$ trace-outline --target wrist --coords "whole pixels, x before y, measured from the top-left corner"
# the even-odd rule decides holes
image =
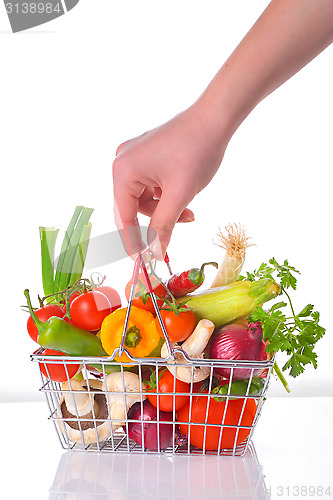
[[[193,105],[194,112],[199,116],[212,137],[221,143],[227,144],[240,125],[257,104],[245,90],[238,85],[237,91],[233,82],[228,74],[228,68],[223,67],[220,71]]]

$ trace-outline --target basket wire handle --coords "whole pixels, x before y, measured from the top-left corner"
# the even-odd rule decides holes
[[[134,268],[131,281],[131,285],[129,298],[123,330],[121,342],[118,353],[119,357],[122,355],[125,347],[125,340],[128,326],[129,318],[133,300],[135,287],[137,283],[140,267],[142,262],[141,258],[141,254],[139,254],[135,261]]]
[[[154,306],[155,311],[165,339],[168,349],[169,354],[174,360],[174,351],[168,336],[163,320],[161,316],[159,308],[157,303],[155,294],[153,291],[150,279],[149,278],[146,267],[143,263],[142,266],[142,273],[146,288],[147,288],[149,294]]]
[[[119,357],[123,354],[125,347],[125,341],[129,320],[130,312],[132,305],[134,294],[135,287],[137,283],[140,269],[141,268],[144,283],[154,306],[155,311],[161,327],[166,343],[168,348],[169,354],[174,361],[174,351],[170,341],[157,304],[156,297],[153,291],[152,287],[147,271],[146,266],[140,253],[135,261],[133,273],[131,281],[131,285],[129,299],[126,314],[122,335],[122,337],[118,353]]]
[[[169,272],[171,276],[173,275],[170,264],[169,256],[168,256],[167,252],[165,252],[164,261],[166,264]]]

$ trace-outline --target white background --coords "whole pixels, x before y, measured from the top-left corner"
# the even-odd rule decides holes
[[[1,302],[2,336],[1,361],[2,379],[0,393],[0,401],[41,400],[38,369],[28,358],[36,347],[26,332],[26,314],[19,309],[25,302],[22,290],[28,287],[33,297],[42,292],[38,227],[42,225],[60,227],[59,243],[76,205],[94,207],[92,237],[114,230],[111,167],[116,148],[119,143],[161,123],[188,106],[195,100],[267,5],[268,1],[228,0],[192,1],[121,0],[81,0],[76,8],[66,15],[48,24],[23,33],[11,34],[4,7],[0,3],[1,87],[0,135],[1,183]],[[332,330],[332,280],[331,276],[332,216],[331,174],[332,164],[332,129],[333,47],[331,47],[257,107],[236,133],[229,145],[222,166],[212,182],[191,204],[197,221],[176,228],[168,251],[175,273],[199,265],[206,260],[222,260],[222,251],[213,244],[218,228],[233,222],[243,223],[256,246],[249,249],[244,270],[251,270],[274,255],[277,260],[286,259],[301,271],[298,292],[293,296],[297,310],[311,301],[321,313],[322,323],[327,329],[326,337],[318,344],[318,370],[308,367],[299,380],[288,379],[292,392],[290,397],[333,395],[331,370]],[[107,282],[117,288],[121,294],[132,271],[132,261],[127,260],[98,270],[107,274]],[[284,388],[274,380],[269,392],[273,396],[285,395]],[[214,275],[208,271],[207,284]],[[161,266],[161,275],[167,271]]]

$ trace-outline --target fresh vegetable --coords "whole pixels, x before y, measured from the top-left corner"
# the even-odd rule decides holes
[[[63,309],[66,314],[67,312],[67,299],[68,301],[70,306],[74,299],[79,296],[84,292],[78,290],[74,292],[69,296],[69,297],[65,299],[66,301],[62,308]],[[66,297],[66,292],[65,295]]]
[[[145,288],[143,275],[140,273],[138,277],[138,282],[135,288],[134,292],[134,296],[132,304],[137,307],[144,309],[155,315],[155,309],[152,301],[146,287]],[[162,283],[152,275],[150,275],[149,278],[151,282],[154,294],[156,295],[158,307],[162,307],[164,300],[159,297],[165,293],[165,289]],[[131,280],[126,284],[125,293],[127,300],[129,300],[131,285]]]
[[[291,288],[296,291],[297,279],[295,275],[300,273],[294,267],[290,266],[286,259],[281,266],[274,258],[269,260],[269,265],[263,263],[257,270],[252,273],[247,272],[246,280],[256,283],[255,279],[271,279],[275,273],[280,280],[281,290],[288,302],[282,301],[274,304],[267,312],[260,305],[252,312],[250,320],[254,322],[261,321],[264,342],[266,340],[268,352],[274,352],[283,351],[288,355],[288,359],[281,370],[288,370],[291,377],[296,377],[304,371],[306,365],[311,363],[316,369],[317,365],[317,356],[314,350],[316,343],[322,338],[325,333],[325,329],[319,324],[320,317],[319,312],[315,311],[313,305],[309,304],[296,314],[291,298],[287,289]],[[274,369],[283,382],[282,374],[276,364],[274,364]],[[281,310],[289,305],[289,311],[285,315]],[[240,279],[246,279],[242,276]]]
[[[168,310],[164,308],[160,310],[160,313],[170,341],[173,342],[180,342],[186,339],[193,331],[196,325],[196,320],[194,312],[185,306],[183,306],[180,311]],[[164,340],[164,337],[158,318],[155,319],[157,329],[158,329],[160,335]]]
[[[128,437],[144,448],[151,450],[162,450],[168,447],[171,443],[173,435],[173,424],[164,422],[172,422],[173,418],[173,413],[171,412],[158,411],[147,398],[143,403],[139,402],[135,403],[130,409],[128,413]],[[157,424],[157,420],[164,423]]]
[[[93,393],[90,399],[89,394],[84,388],[80,381],[70,377],[69,379],[66,379],[62,385],[62,390],[64,398],[65,403],[68,410],[71,414],[79,418],[83,417],[90,418],[98,418],[100,413],[100,407],[94,396],[96,395]],[[93,390],[93,384],[90,389]],[[88,383],[85,380],[84,383]],[[100,387],[100,384],[97,385]]]
[[[32,309],[29,291],[25,290],[24,294],[27,300],[31,316],[38,330],[38,335],[37,340],[40,345],[45,348],[58,350],[71,356],[96,356],[101,357],[107,355],[102,346],[100,339],[90,332],[79,328],[69,323],[64,319],[56,317],[51,317],[44,322],[40,320]]]
[[[45,295],[49,295],[54,293],[54,255],[55,245],[58,233],[59,230],[52,227],[39,227],[41,251],[42,279],[43,287]]]
[[[63,290],[81,278],[87,251],[91,229],[91,224],[88,220],[94,210],[80,206],[77,206],[65,234],[63,241],[59,258],[55,269],[54,253],[57,236],[59,230],[52,227],[39,227],[41,250],[42,280],[43,284],[44,294],[49,302],[52,295]],[[50,300],[56,300],[53,296]]]
[[[34,311],[38,319],[45,321],[54,316],[61,318],[65,317],[65,311],[59,306],[55,304],[49,304]],[[37,341],[38,329],[33,320],[32,316],[30,315],[27,321],[27,329],[30,336],[36,343]]]
[[[204,359],[204,351],[209,341],[214,329],[214,325],[211,321],[202,319],[204,320],[200,320],[192,334],[188,337],[181,347],[184,352],[192,359]],[[205,379],[210,375],[211,367],[202,365],[193,366],[193,364],[188,362],[181,353],[175,353],[175,361],[183,366],[172,367],[173,361],[170,359],[167,366],[168,370],[178,379],[189,384],[192,380],[195,383]],[[161,357],[166,359],[169,355],[166,343],[164,343],[161,350]],[[178,347],[176,343],[174,347]]]
[[[144,309],[132,306],[130,313],[128,327],[125,339],[125,346],[133,357],[147,357],[156,348],[159,343],[160,336],[156,326],[153,314]],[[111,356],[116,348],[120,347],[127,309],[126,307],[115,311],[107,316],[102,323],[100,336],[103,347],[107,353]],[[120,357],[116,355],[115,360],[124,362],[129,361],[129,357],[124,352]]]
[[[191,444],[199,449],[212,450],[230,449],[244,441],[248,436],[251,430],[242,427],[252,425],[256,412],[257,407],[254,399],[230,399],[226,402],[222,401],[216,401],[213,396],[203,393],[193,396],[190,401],[177,411],[177,418],[181,432],[184,434],[188,434],[188,438]],[[203,424],[201,425],[188,425],[187,422],[191,424]],[[240,425],[238,434],[237,432],[237,426]],[[213,425],[205,426],[206,423]],[[222,425],[228,426],[232,427],[222,427]]]
[[[211,338],[209,359],[232,360],[245,360],[262,361],[267,360],[266,345],[262,337],[262,330],[260,322],[251,323],[247,326],[239,323],[230,324],[222,328],[216,330]],[[248,368],[235,368],[219,367],[215,366],[214,371],[226,378],[232,376],[233,380],[239,380],[248,379],[252,375],[253,377],[259,374],[262,370],[261,368],[256,369]]]
[[[204,280],[204,267],[208,265],[212,265],[218,269],[218,264],[215,262],[207,262],[202,265],[200,269],[198,268],[193,268],[187,271],[171,276],[167,282],[166,286],[173,295],[175,297],[180,297],[194,291],[200,287]]]
[[[236,281],[239,275],[245,259],[246,248],[252,245],[248,242],[249,238],[246,237],[244,229],[240,226],[229,224],[225,229],[227,233],[226,237],[220,229],[219,233],[220,247],[226,250],[223,261],[218,270],[218,272],[211,286],[212,287],[216,287],[223,286]]]
[[[102,385],[102,389],[106,392],[107,396],[110,415],[110,419],[112,420],[112,429],[114,430],[125,424],[126,419],[126,415],[129,410],[136,402],[140,402],[146,399],[146,395],[142,394],[146,389],[146,385],[142,382],[137,374],[125,370],[122,372],[116,372],[112,373],[106,377]]]
[[[77,246],[71,270],[70,278],[69,278],[67,286],[71,285],[75,283],[80,279],[81,279],[87,252],[88,248],[89,242],[92,226],[91,222],[84,221],[86,222],[83,227]],[[86,214],[88,219],[89,213]]]
[[[156,358],[160,358],[161,356],[161,349],[165,341],[164,338],[160,337],[159,339],[159,343],[158,344],[154,349],[149,355],[149,357]]]
[[[90,216],[92,215],[93,209],[80,206],[77,206],[75,210],[64,237],[54,279],[54,292],[62,291],[67,287],[75,282],[82,273],[85,255],[88,243],[87,238],[91,232],[86,226],[88,225]],[[79,252],[79,257],[76,256]]]
[[[83,380],[80,384],[72,378],[69,384],[66,380],[62,385],[62,392],[63,396],[60,402],[60,412],[56,411],[57,423],[63,432],[70,441],[79,443],[84,447],[97,442],[103,442],[109,438],[112,430],[110,424],[107,401],[105,396],[102,392],[102,382],[94,379]],[[90,409],[90,413],[84,413]],[[87,390],[89,386],[89,393]]]
[[[115,309],[110,302],[106,295],[105,295],[100,291],[96,290],[92,290],[79,295],[70,303],[70,312],[71,322],[76,326],[85,330],[95,331],[100,329],[102,323],[105,317],[109,315]],[[116,306],[119,307],[119,303],[117,302]]]
[[[280,292],[280,287],[272,278],[266,278],[255,282],[245,281],[239,281],[220,287],[209,289],[200,293],[191,294],[176,300],[181,301],[187,299],[186,305],[194,311],[197,321],[204,318],[211,320],[217,327],[223,326],[251,314],[257,306],[277,296]]]
[[[121,299],[119,294],[114,288],[110,286],[103,285],[95,288],[95,290],[96,290],[104,294],[108,299],[112,307],[112,311],[113,311],[121,307]]]
[[[190,385],[177,379],[166,369],[160,369],[158,379],[157,381],[156,371],[153,371],[150,377],[150,380],[146,382],[148,389],[147,396],[152,405],[163,411],[171,412],[180,408],[188,401],[189,395]],[[155,395],[158,391],[159,395]],[[165,395],[162,393],[170,393]],[[183,393],[180,395],[177,393]]]
[[[39,366],[42,373],[48,378],[54,381],[58,382],[62,382],[68,379],[73,377],[78,371],[80,367],[80,364],[74,363],[66,363],[66,364],[62,361],[59,363],[55,363],[53,360],[48,363],[39,361]],[[59,356],[63,358],[66,356],[64,353],[51,349],[45,349],[41,352],[41,356]]]
[[[218,397],[214,397],[215,400],[220,401],[225,400],[227,395],[230,396],[257,396],[261,394],[265,384],[265,379],[258,377],[253,377],[250,386],[248,380],[235,381],[230,384],[230,380],[220,381],[220,385],[213,388],[212,393],[218,395]]]

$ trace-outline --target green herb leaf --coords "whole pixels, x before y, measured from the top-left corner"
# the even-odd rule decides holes
[[[263,334],[263,338],[267,343],[266,351],[273,352],[283,351],[290,357],[281,370],[289,370],[289,374],[294,378],[304,372],[304,366],[311,363],[316,369],[317,365],[317,356],[314,350],[316,342],[321,339],[325,333],[325,328],[319,325],[320,315],[318,311],[314,311],[314,307],[311,303],[307,305],[296,315],[290,296],[285,290],[289,288],[296,289],[297,281],[295,274],[299,274],[299,271],[289,264],[288,260],[285,260],[281,266],[274,257],[268,261],[271,267],[264,263],[257,270],[252,273],[247,273],[246,279],[253,281],[264,278],[271,278],[276,279],[271,275],[275,273],[280,280],[280,284],[282,292],[287,298],[287,302],[281,301],[275,304],[267,311],[260,306],[255,309],[250,318],[253,322],[260,321],[262,326]],[[290,311],[285,313],[280,309],[285,308],[289,305]]]

